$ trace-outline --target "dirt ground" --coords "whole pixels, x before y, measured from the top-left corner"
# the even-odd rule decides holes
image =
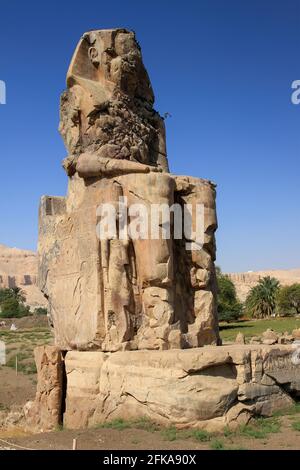
[[[139,429],[125,429],[121,430],[113,429],[93,429],[78,431],[64,430],[48,433],[32,435],[23,434],[20,430],[16,429],[12,432],[0,432],[0,449],[4,447],[17,448],[19,446],[30,449],[55,450],[72,450],[73,439],[77,438],[77,449],[80,450],[224,450],[228,449],[239,450],[300,450],[300,432],[296,431],[291,428],[292,420],[288,417],[280,417],[281,427],[280,432],[270,434],[265,438],[261,439],[245,436],[233,435],[228,437],[220,434],[212,436],[207,442],[199,442],[194,438],[181,439],[170,436],[163,431],[157,431],[153,432]]]
[[[18,329],[36,328],[43,327],[48,328],[48,320],[47,315],[33,315],[29,316],[20,318],[14,318],[2,319],[0,320],[5,322],[6,326],[5,328],[0,328],[0,332],[5,330],[9,330],[9,329],[13,323]]]
[[[20,373],[16,374],[15,370],[8,367],[0,367],[0,410],[10,408],[14,405],[21,405],[34,398],[35,394],[36,386],[36,375],[30,376]],[[0,435],[1,433],[1,427],[0,429]]]

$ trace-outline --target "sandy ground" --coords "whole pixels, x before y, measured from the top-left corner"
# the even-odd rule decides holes
[[[122,430],[108,429],[93,429],[78,431],[65,430],[48,433],[32,435],[28,435],[22,434],[17,428],[14,432],[2,434],[0,430],[0,448],[8,446],[1,441],[3,438],[13,449],[15,444],[30,449],[57,450],[72,450],[73,439],[77,438],[77,450],[84,450],[200,450],[221,449],[246,450],[300,450],[300,433],[291,429],[291,420],[287,417],[281,417],[281,431],[273,434],[269,434],[267,438],[259,439],[238,436],[228,437],[221,435],[216,435],[207,443],[198,442],[194,439],[178,439],[171,441],[164,437],[161,432],[149,432],[145,430],[135,429],[126,429]]]
[[[14,405],[21,405],[34,398],[35,394],[36,386],[36,375],[28,376],[21,373],[20,372],[17,376],[15,370],[7,367],[1,367],[0,372],[0,409],[10,408]],[[1,428],[0,431],[1,434]]]
[[[47,315],[33,315],[29,316],[20,318],[15,318],[1,319],[1,322],[5,321],[6,327],[1,328],[0,326],[0,332],[3,331],[9,330],[12,324],[13,324],[19,329],[36,328],[43,327],[47,328],[48,326],[48,319]]]

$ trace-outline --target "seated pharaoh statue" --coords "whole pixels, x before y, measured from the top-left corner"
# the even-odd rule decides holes
[[[64,197],[45,196],[41,199],[39,229],[39,286],[49,302],[49,319],[54,331],[56,346],[63,350],[96,350],[113,352],[117,350],[190,348],[219,343],[218,325],[216,312],[215,233],[217,226],[214,184],[207,180],[170,174],[167,157],[164,120],[153,108],[154,96],[150,81],[142,60],[141,51],[133,32],[121,29],[91,31],[83,35],[75,51],[67,75],[67,90],[62,94],[60,131],[69,154],[62,164],[69,178],[68,196]]]

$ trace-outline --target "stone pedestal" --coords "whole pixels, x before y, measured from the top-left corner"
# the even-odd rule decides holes
[[[213,431],[222,430],[226,425],[232,428],[246,423],[254,416],[270,416],[277,410],[289,408],[300,393],[300,365],[293,364],[292,357],[295,350],[289,346],[232,345],[219,347],[209,346],[187,350],[149,351],[130,351],[113,353],[72,351],[67,353],[65,358],[66,388],[57,393],[54,404],[51,394],[38,393],[35,407],[39,407],[40,427],[44,429],[58,424],[55,420],[58,414],[53,412],[54,420],[49,418],[49,409],[65,409],[63,420],[64,426],[74,429],[85,428],[120,418],[127,420],[144,417],[166,426],[195,427]],[[39,383],[44,381],[45,369],[39,369]],[[63,397],[63,402],[60,407],[56,397]],[[49,371],[46,375],[50,376],[53,365],[49,364]]]

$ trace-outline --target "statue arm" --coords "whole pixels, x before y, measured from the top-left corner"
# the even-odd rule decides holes
[[[98,156],[94,154],[88,153],[84,153],[79,156],[76,165],[76,169],[80,177],[85,178],[101,176],[119,176],[124,174],[135,173],[148,173],[151,171],[159,171],[156,167],[152,167],[141,163],[132,161]]]

